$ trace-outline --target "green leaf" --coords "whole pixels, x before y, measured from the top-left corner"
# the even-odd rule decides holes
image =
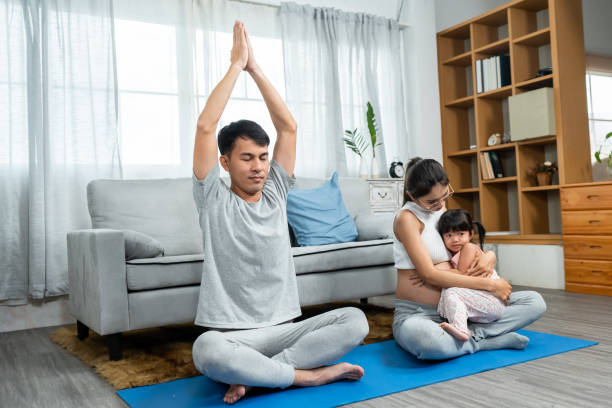
[[[609,132],[605,137],[606,140],[612,137],[612,132]]]
[[[602,152],[598,151],[594,154],[596,160],[598,163],[602,163],[601,159],[600,158],[600,153]]]
[[[611,151],[608,158],[607,165],[608,168],[612,167],[612,151]]]

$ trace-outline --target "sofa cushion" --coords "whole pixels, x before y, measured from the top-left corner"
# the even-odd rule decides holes
[[[391,213],[388,213],[376,215],[368,212],[369,213],[359,213],[355,218],[355,222],[358,232],[357,241],[367,241],[393,238],[393,225],[395,214]]]
[[[323,272],[343,269],[373,266],[393,264],[394,262],[392,249],[394,244],[392,238],[383,240],[352,242],[337,244],[292,248],[292,250],[296,273],[297,275],[310,273]]]
[[[366,212],[370,210],[369,199],[369,185],[366,180],[354,177],[338,177],[338,183],[346,208],[351,216],[354,217],[361,212]],[[313,189],[321,186],[327,182],[327,179],[317,178],[313,178],[296,176],[296,182],[293,189]]]
[[[145,234],[159,241],[164,249],[165,255],[175,255],[201,253],[203,249],[201,232],[192,192],[192,182],[190,178],[180,178],[178,179],[129,180],[97,180],[90,182],[87,188],[88,205],[93,229],[106,228],[120,230],[134,230]]]
[[[199,285],[201,281],[203,254],[196,254],[194,255],[168,256],[161,257],[131,260],[126,262],[127,287],[129,291],[134,291],[174,287],[192,285]]]
[[[338,184],[338,176],[335,172],[330,180],[321,186],[314,189],[291,190],[287,198],[287,218],[300,246],[313,246],[354,241],[358,235],[354,221],[346,209]]]
[[[125,245],[125,259],[128,260],[144,258],[151,258],[163,255],[164,250],[160,242],[149,236],[136,231],[128,230],[123,230]]]

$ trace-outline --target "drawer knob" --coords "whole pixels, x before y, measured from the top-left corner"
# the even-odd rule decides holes
[[[593,249],[600,249],[603,248],[599,245],[590,245],[590,248]]]
[[[587,195],[587,199],[592,199],[597,198],[600,196],[598,195]]]
[[[383,193],[379,192],[378,191],[378,195],[380,198],[384,198],[387,197],[388,193],[386,192]]]
[[[599,224],[600,222],[600,220],[589,220],[589,224]]]

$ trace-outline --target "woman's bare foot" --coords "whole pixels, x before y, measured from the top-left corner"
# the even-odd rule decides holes
[[[225,403],[229,404],[233,404],[243,397],[246,393],[251,387],[238,384],[235,384],[230,386],[223,399]]]
[[[442,328],[448,333],[456,339],[462,341],[467,341],[471,335],[471,333],[470,332],[466,333],[446,322],[443,322],[438,325]]]
[[[340,363],[332,365],[309,370],[295,370],[295,374],[294,385],[301,386],[318,386],[342,380],[358,380],[363,376],[364,372],[363,368],[357,365],[346,363]]]

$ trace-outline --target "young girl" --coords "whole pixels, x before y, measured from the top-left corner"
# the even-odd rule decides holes
[[[503,303],[490,292],[456,287],[452,287],[442,290],[437,312],[449,321],[440,323],[441,327],[458,340],[467,341],[471,335],[467,325],[468,320],[481,323],[489,323],[499,319],[504,309]],[[465,275],[476,257],[482,253],[482,246],[484,239],[485,231],[480,223],[473,222],[468,211],[455,209],[446,211],[440,218],[438,225],[438,231],[442,236],[445,246],[453,255],[451,262],[454,268]],[[478,228],[480,247],[471,242],[474,231],[474,224]],[[498,274],[494,271],[490,279],[499,279]]]

